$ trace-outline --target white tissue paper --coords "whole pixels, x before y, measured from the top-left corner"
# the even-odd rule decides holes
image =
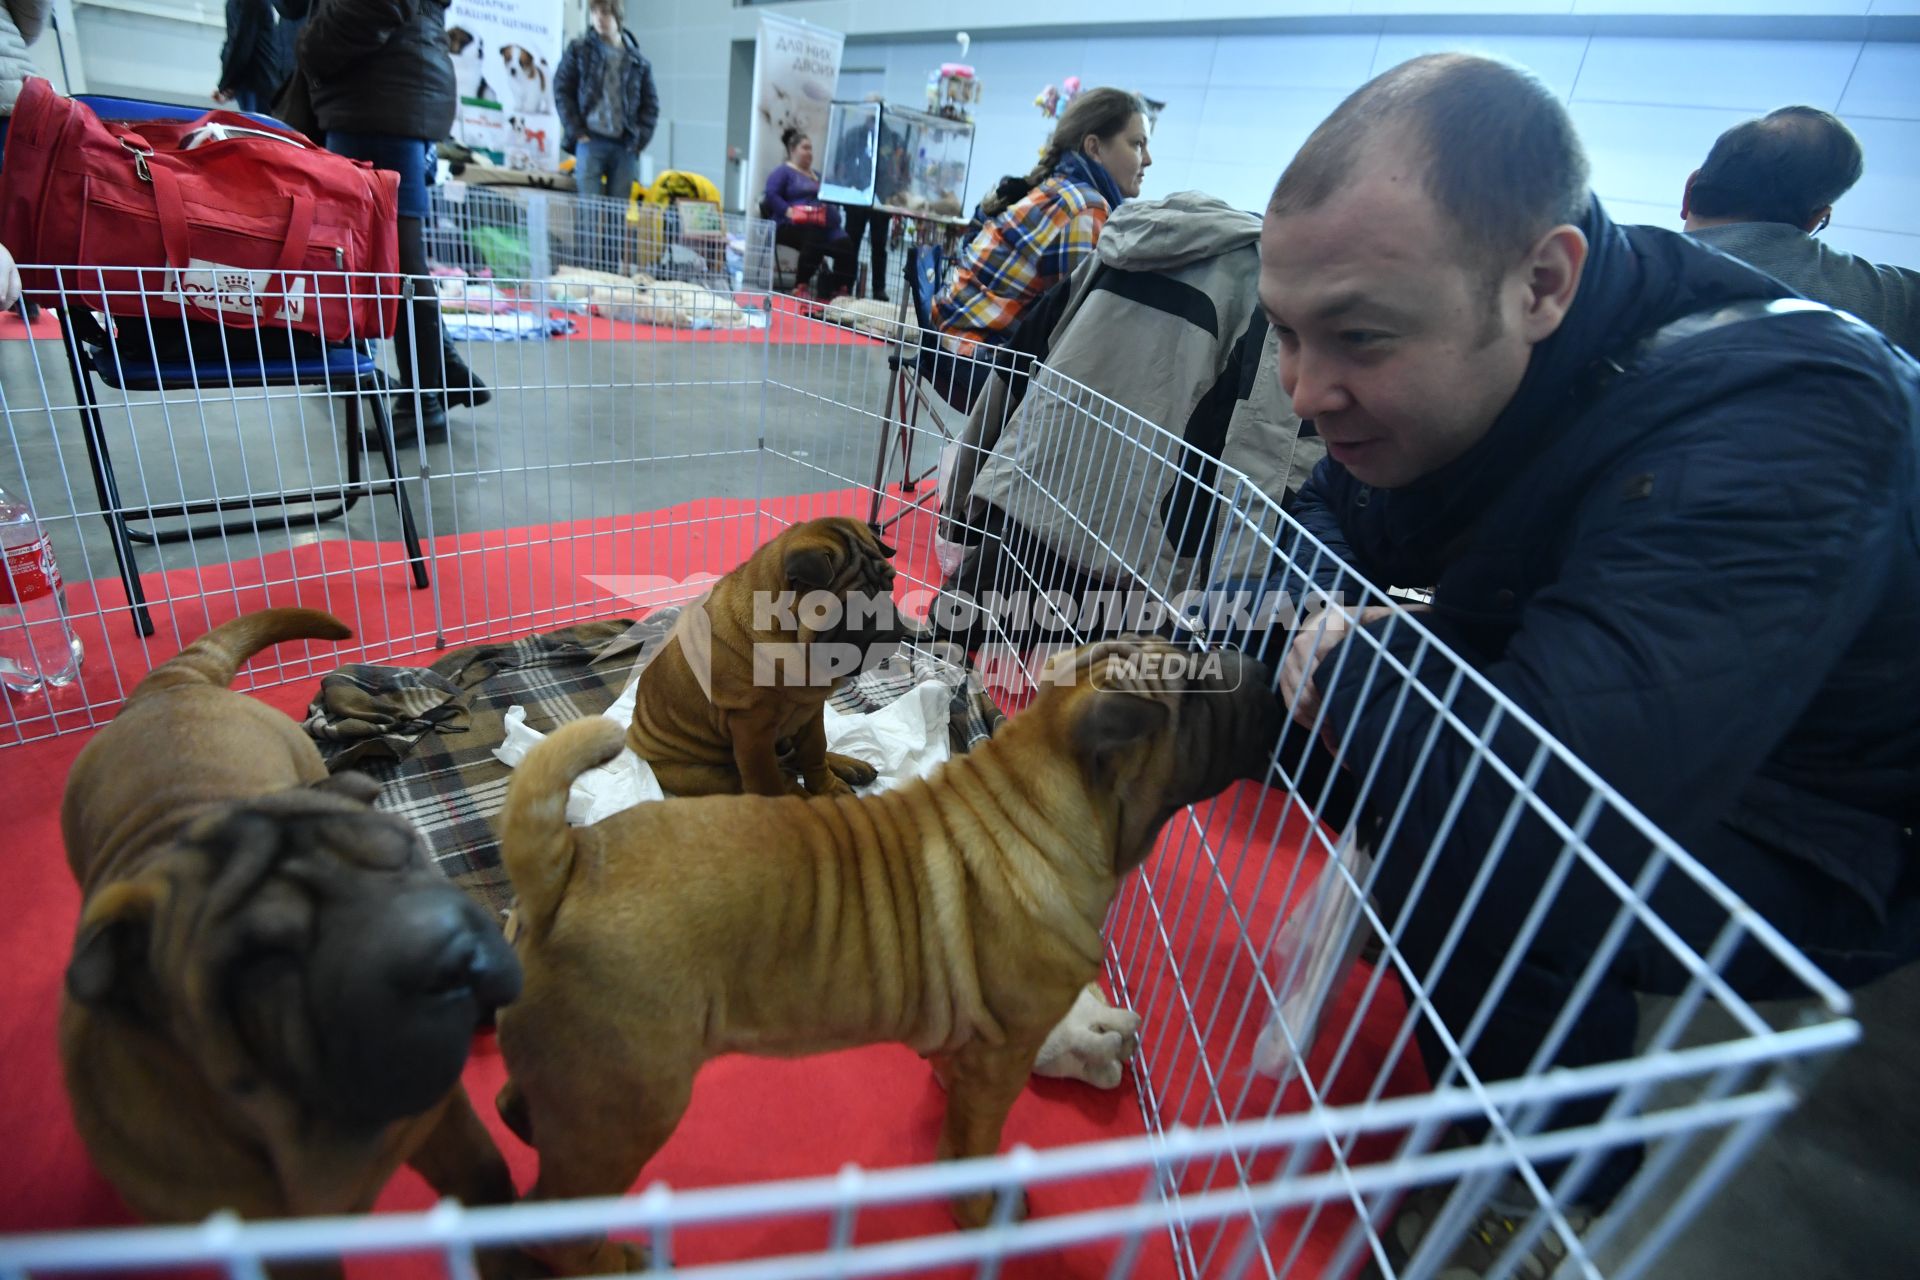
[[[1365,885],[1372,867],[1371,853],[1348,834],[1340,840],[1337,859],[1328,859],[1322,866],[1311,889],[1293,904],[1268,959],[1274,983],[1275,1005],[1252,1050],[1252,1067],[1258,1074],[1289,1082],[1314,1044],[1328,1002],[1350,971],[1364,937],[1358,923],[1362,896],[1355,885]]]
[[[848,715],[826,707],[825,724],[829,749],[870,763],[880,771],[878,781],[861,791],[869,795],[926,775],[949,757],[948,739],[951,687],[937,680],[927,680],[877,712]],[[567,819],[572,825],[589,825],[642,802],[667,798],[649,767],[627,747],[613,761],[579,775],[568,796]],[[545,735],[526,726],[524,707],[512,706],[505,716],[506,739],[493,754],[509,767],[516,767]],[[624,727],[631,723],[639,684],[637,675],[603,716]]]

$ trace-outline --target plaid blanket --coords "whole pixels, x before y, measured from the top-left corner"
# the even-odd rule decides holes
[[[675,607],[656,611],[641,622],[619,619],[591,623],[501,644],[454,650],[425,668],[349,665],[323,677],[305,725],[331,770],[357,769],[383,784],[376,808],[407,818],[421,833],[438,867],[498,916],[513,897],[492,827],[513,772],[492,754],[506,740],[505,715],[513,705],[525,708],[527,726],[545,733],[577,718],[603,713],[666,641],[680,610]],[[991,735],[1004,717],[975,671],[962,671],[917,650],[862,674],[834,693],[833,707],[852,714],[877,712],[930,678],[951,685],[949,747],[960,754]]]

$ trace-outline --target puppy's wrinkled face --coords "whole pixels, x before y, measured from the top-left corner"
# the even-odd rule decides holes
[[[788,590],[794,595],[798,642],[846,645],[862,654],[887,652],[900,641],[918,638],[921,630],[897,608],[892,596],[896,573],[890,562],[896,553],[865,522],[845,517],[829,517],[798,525],[781,535],[782,569]]]
[[[1258,660],[1232,649],[1189,651],[1150,637],[1121,637],[1056,655],[1041,673],[1041,700],[1053,723],[1064,726],[1065,747],[1079,762],[1093,791],[1114,803],[1120,824],[1115,870],[1123,874],[1147,858],[1163,824],[1181,808],[1214,796],[1238,779],[1264,777],[1282,725],[1268,670]]]
[[[86,905],[66,980],[69,996],[103,1016],[124,1017],[168,1038],[202,1067],[214,1088],[244,1103],[280,1098],[346,1126],[372,1126],[419,1113],[445,1097],[464,1067],[473,1033],[519,993],[521,969],[498,929],[478,906],[434,870],[412,826],[367,807],[377,785],[348,773],[316,785],[236,803],[198,820],[141,877],[105,888]]]

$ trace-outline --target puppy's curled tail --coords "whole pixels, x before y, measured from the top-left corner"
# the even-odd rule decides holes
[[[296,639],[348,640],[353,631],[330,613],[305,608],[281,607],[265,609],[239,617],[208,632],[152,672],[137,686],[129,700],[157,690],[198,683],[223,688],[230,686],[240,667],[260,651],[283,642]]]
[[[534,937],[543,934],[552,922],[563,897],[573,866],[574,838],[565,816],[569,789],[578,774],[614,758],[623,746],[625,727],[602,716],[591,716],[564,725],[534,747],[514,772],[501,815],[501,854],[518,900],[518,929]]]

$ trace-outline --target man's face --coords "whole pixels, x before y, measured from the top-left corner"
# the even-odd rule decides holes
[[[1487,267],[1469,260],[1446,217],[1424,190],[1418,165],[1382,147],[1366,158],[1344,186],[1317,208],[1287,217],[1267,217],[1261,240],[1260,299],[1279,336],[1279,380],[1299,417],[1313,420],[1332,457],[1364,484],[1385,488],[1402,487],[1459,457],[1483,436],[1519,386],[1532,349],[1518,322],[1528,294],[1528,269],[1519,262],[1492,287]]]
[[[611,42],[618,40],[621,28],[620,20],[609,10],[595,7],[590,10],[591,21],[594,29],[601,37]]]

